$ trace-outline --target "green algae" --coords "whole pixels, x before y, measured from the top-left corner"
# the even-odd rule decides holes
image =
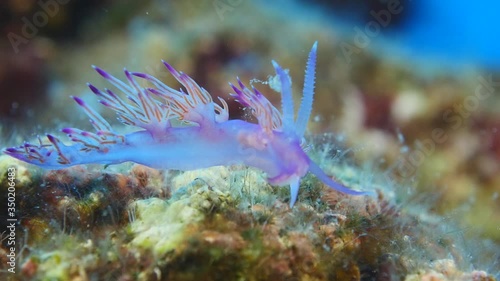
[[[197,223],[203,219],[203,213],[194,208],[189,206],[189,200],[187,199],[177,201],[170,204],[160,199],[154,198],[134,202],[138,218],[130,224],[130,229],[135,237],[131,242],[131,245],[145,249],[149,249],[158,257],[163,255],[179,246],[180,242],[185,239],[185,232],[188,225]]]

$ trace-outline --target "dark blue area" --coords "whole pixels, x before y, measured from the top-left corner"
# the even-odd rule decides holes
[[[436,55],[451,60],[455,60],[459,62],[480,64],[485,67],[500,69],[500,31],[499,27],[500,9],[500,2],[494,0],[477,2],[461,0],[451,1],[442,1],[422,0],[419,4],[417,16],[410,21],[404,32],[397,35],[406,48],[425,54]]]
[[[455,64],[476,64],[484,68],[500,69],[500,2],[493,0],[474,1],[456,0],[444,0],[440,1],[428,0],[400,0],[398,4],[402,11],[395,14],[391,14],[387,26],[381,26],[379,34],[371,38],[373,42],[386,41],[403,52],[417,59],[420,57],[433,58]],[[388,10],[389,3],[397,0],[361,1],[335,0],[331,1],[321,0],[313,0],[314,5],[319,6],[321,11],[336,22],[340,20],[343,24],[348,37],[354,37],[354,27],[364,28],[372,21],[379,22],[373,14],[384,14],[384,10]]]

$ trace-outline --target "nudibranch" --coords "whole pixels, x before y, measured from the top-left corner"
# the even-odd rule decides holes
[[[347,194],[358,195],[367,193],[350,189],[333,180],[315,163],[308,156],[304,150],[302,144],[313,103],[317,46],[317,41],[310,51],[306,67],[302,99],[296,118],[290,78],[287,72],[273,60],[273,64],[281,94],[281,112],[269,102],[263,94],[253,87],[248,88],[237,78],[237,85],[229,84],[235,92],[231,95],[243,106],[250,108],[257,122],[253,123],[238,119],[229,120],[228,106],[225,100],[219,97],[220,105],[214,102],[210,94],[185,73],[179,72],[167,63],[163,63],[170,73],[185,89],[175,90],[151,75],[124,70],[127,84],[99,68],[93,67],[100,75],[126,96],[126,100],[109,88],[101,90],[91,84],[87,84],[91,91],[100,98],[99,103],[116,112],[120,122],[142,129],[128,134],[121,134],[115,131],[103,117],[80,98],[72,97],[88,116],[95,132],[71,128],[61,129],[71,140],[69,146],[53,135],[47,133],[48,142],[43,142],[39,136],[37,144],[25,142],[22,146],[3,149],[4,153],[21,160],[48,169],[60,169],[75,165],[92,163],[113,164],[129,161],[159,169],[191,170],[221,165],[243,164],[265,171],[269,184],[282,186],[289,185],[291,195],[290,206],[294,205],[297,198],[301,178],[310,172],[331,188]],[[149,87],[143,87],[138,82],[141,78]]]

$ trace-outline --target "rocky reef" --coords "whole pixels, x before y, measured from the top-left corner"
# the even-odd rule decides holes
[[[83,114],[74,114],[75,107],[68,105],[70,95],[86,96],[85,82],[97,81],[90,64],[104,66],[116,75],[125,67],[133,71],[147,72],[172,86],[174,82],[159,61],[164,59],[190,75],[208,91],[226,99],[235,118],[250,115],[229,97],[228,81],[235,81],[235,76],[264,88],[272,69],[270,60],[275,59],[290,70],[291,81],[302,81],[303,58],[314,40],[319,43],[314,119],[310,126],[308,154],[330,175],[347,186],[376,191],[377,196],[351,197],[334,192],[310,175],[303,179],[296,205],[290,209],[288,189],[267,185],[264,174],[244,166],[218,167],[187,172],[151,169],[140,165],[124,164],[109,166],[89,165],[51,171],[39,169],[4,155],[0,156],[0,223],[3,238],[0,253],[0,279],[19,280],[426,280],[498,280],[500,276],[500,236],[499,225],[500,159],[498,71],[476,67],[463,68],[460,72],[434,64],[423,66],[394,54],[390,57],[378,55],[375,37],[364,48],[338,30],[329,17],[304,3],[285,5],[245,1],[145,1],[140,5],[106,2],[87,8],[75,25],[62,15],[78,8],[81,3],[60,4],[59,16],[49,17],[50,23],[20,47],[20,54],[0,55],[0,88],[8,99],[1,100],[0,147],[16,145],[27,139],[36,141],[36,135],[72,124],[87,124]],[[10,22],[2,22],[5,31],[22,35],[23,15],[29,20],[42,9],[31,2],[30,10],[10,6]],[[10,217],[8,207],[11,182],[15,183],[15,209]],[[9,237],[15,237],[15,273],[11,273],[11,247]],[[0,49],[12,49],[5,35],[0,40]],[[265,94],[275,103],[281,99],[269,89]],[[104,109],[101,113],[108,121],[116,117]],[[294,91],[300,93],[301,83],[293,83]],[[384,5],[369,9],[386,9]],[[31,82],[19,85],[26,78]]]
[[[340,146],[332,146],[334,138],[326,136],[315,140],[314,153],[326,169],[350,186],[367,185],[379,191],[376,197],[352,197],[333,191],[312,176],[306,177],[302,183],[298,203],[290,210],[288,190],[268,185],[261,172],[242,166],[213,168],[188,172],[162,172],[138,165],[120,165],[113,167],[77,167],[56,171],[38,170],[4,156],[0,160],[2,166],[8,165],[17,171],[16,199],[18,203],[16,217],[20,218],[16,233],[19,248],[17,273],[8,276],[14,280],[34,279],[49,280],[353,280],[496,280],[487,270],[494,270],[497,265],[494,261],[498,254],[492,246],[458,239],[467,235],[463,230],[449,231],[453,224],[429,212],[414,202],[401,202],[405,196],[391,194],[380,177],[375,176],[369,181],[359,180],[372,171],[357,167],[341,156],[344,151]],[[3,176],[1,186],[7,186],[8,176]],[[472,264],[476,270],[465,270]]]

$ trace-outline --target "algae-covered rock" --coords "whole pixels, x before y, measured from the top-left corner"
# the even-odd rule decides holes
[[[437,260],[433,262],[428,270],[423,270],[417,274],[413,274],[406,276],[405,281],[494,281],[495,279],[490,275],[483,271],[474,270],[470,272],[462,272],[461,270],[457,269],[454,261],[449,259],[445,259],[441,260]]]
[[[282,62],[292,78],[294,96],[302,90],[303,54],[316,39],[319,43],[315,101],[310,133],[337,132],[312,137],[307,152],[331,177],[350,188],[377,191],[377,197],[348,196],[329,189],[311,174],[302,179],[298,201],[292,209],[288,206],[289,187],[270,186],[261,171],[243,166],[215,167],[186,172],[157,170],[140,165],[83,165],[61,170],[44,171],[4,155],[0,155],[0,192],[8,189],[8,168],[16,169],[18,273],[6,277],[15,280],[317,280],[473,280],[490,281],[500,274],[498,241],[500,142],[497,95],[478,102],[473,111],[456,111],[471,101],[480,82],[475,81],[476,70],[459,80],[446,73],[421,77],[408,68],[408,62],[392,63],[369,53],[369,47],[349,51],[347,63],[344,39],[306,5],[299,6],[306,16],[284,6],[248,1],[145,1],[137,11],[127,8],[121,19],[122,2],[106,7],[103,19],[91,18],[78,41],[55,44],[49,74],[53,74],[46,113],[36,112],[25,130],[31,132],[4,137],[13,146],[30,139],[33,128],[77,127],[88,118],[72,112],[74,108],[67,104],[69,94],[91,95],[84,82],[101,83],[87,65],[98,64],[118,76],[123,68],[151,74],[174,88],[180,87],[159,60],[163,59],[188,74],[210,93],[224,98],[230,107],[231,119],[248,113],[229,94],[228,82],[251,80],[278,108],[279,95],[273,94],[262,83],[273,71],[270,59]],[[447,140],[423,148],[413,142],[431,140],[436,128]],[[0,248],[0,280],[5,280],[7,247]],[[473,232],[477,229],[484,231],[498,243],[483,243],[484,239]],[[116,117],[101,106],[94,106],[108,121]],[[15,103],[11,108],[32,111],[24,105]],[[480,74],[485,78],[497,81],[496,75]],[[467,225],[456,225],[456,217]],[[128,129],[116,127],[120,134]]]
[[[182,240],[186,238],[185,232],[189,224],[195,224],[204,218],[203,214],[195,208],[189,206],[189,199],[179,200],[169,204],[165,201],[157,198],[151,198],[149,199],[141,200],[134,202],[132,208],[136,208],[137,218],[130,224],[130,230],[135,236],[131,243],[134,246],[146,249],[150,249],[156,256],[160,256],[169,251],[176,249]]]
[[[12,179],[15,183],[16,187],[22,187],[28,185],[32,182],[32,172],[27,167],[26,163],[20,161],[6,155],[0,155],[0,187],[8,187],[10,179]]]

